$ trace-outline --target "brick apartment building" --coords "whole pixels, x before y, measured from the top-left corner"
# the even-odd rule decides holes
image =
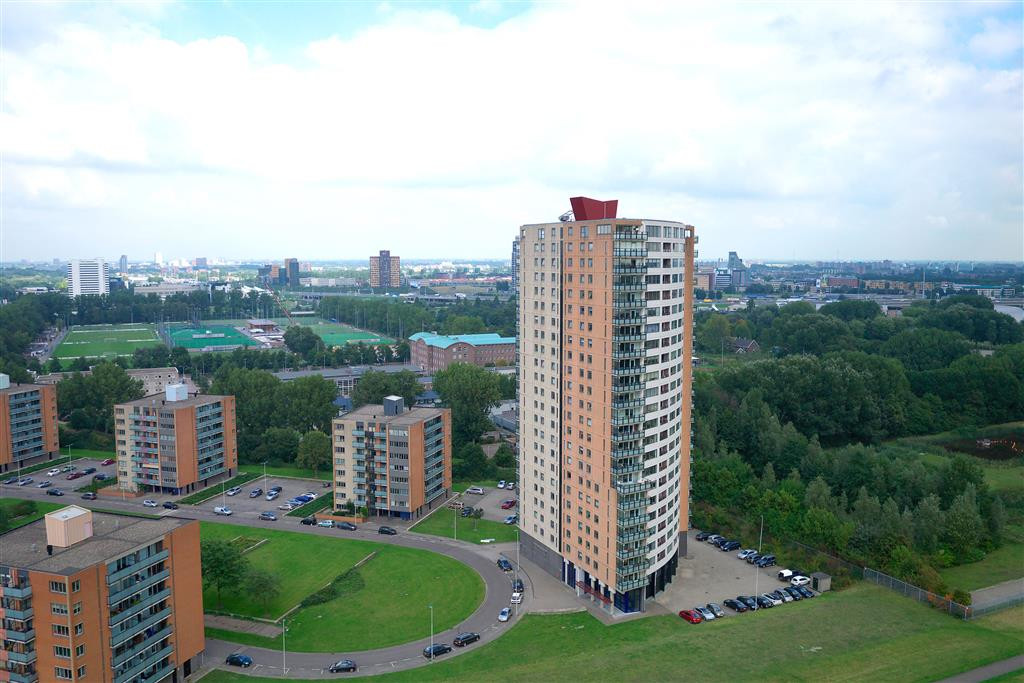
[[[408,519],[418,519],[446,498],[451,490],[451,415],[448,409],[416,407],[406,411],[402,397],[385,397],[383,405],[366,405],[332,420],[335,510],[340,511],[350,502],[358,508],[365,506],[370,514]]]
[[[434,333],[421,332],[410,336],[410,359],[413,364],[422,367],[427,373],[433,373],[447,368],[451,363],[460,362],[484,366],[500,364],[514,365],[516,357],[516,337],[503,337],[497,334],[441,335]]]
[[[5,472],[53,458],[59,454],[56,394],[56,387],[36,384],[11,384],[8,374],[0,374],[0,472]]]
[[[184,385],[171,385],[163,393],[115,405],[114,411],[118,476],[118,488],[131,492],[156,491],[182,495],[204,487],[223,476],[229,477],[236,473],[238,465],[236,435],[235,396],[203,395],[188,396]]]
[[[197,658],[205,649],[198,521],[172,518],[147,519],[95,512],[72,505],[47,514],[44,518],[0,536],[3,552],[0,562],[0,590],[3,649],[0,658],[0,680],[21,683],[48,683],[59,681],[134,683],[182,680],[201,667]]]
[[[381,250],[378,256],[370,256],[370,288],[399,288],[401,284],[401,274],[400,257],[391,255],[389,250]]]

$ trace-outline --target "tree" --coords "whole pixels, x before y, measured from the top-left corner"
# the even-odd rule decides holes
[[[993,499],[989,508],[987,521],[990,540],[995,547],[1002,546],[1004,530],[1007,518],[1006,509],[1001,497],[997,495]]]
[[[102,362],[95,366],[89,376],[78,373],[60,381],[57,386],[58,412],[62,417],[68,417],[80,410],[75,422],[81,427],[87,427],[111,433],[113,429],[113,405],[141,398],[144,394],[142,382],[129,377],[123,368],[114,363]]]
[[[262,435],[260,444],[253,453],[254,460],[261,462],[293,462],[296,457],[301,437],[300,433],[293,429],[277,427],[270,427]]]
[[[453,479],[460,480],[470,480],[486,478],[492,472],[493,464],[488,461],[484,452],[480,445],[476,443],[467,443],[458,448],[453,458]]]
[[[936,495],[930,494],[919,501],[913,517],[913,524],[914,546],[924,553],[934,553],[938,549],[945,522],[939,499]]]
[[[283,336],[284,342],[286,347],[293,352],[308,358],[311,353],[323,348],[323,343],[319,336],[310,328],[302,325],[293,325],[288,328]]]
[[[204,586],[215,588],[217,595],[217,607],[222,606],[221,596],[223,588],[234,589],[239,588],[249,571],[249,562],[242,554],[238,547],[226,541],[216,540],[202,540],[201,545],[201,572]]]
[[[407,370],[403,370],[397,373],[389,373],[378,371],[369,371],[362,375],[355,385],[351,397],[355,408],[368,404],[381,404],[385,396],[394,395],[402,396],[405,400],[407,406],[411,406],[423,389],[415,373]]]
[[[262,605],[265,615],[270,603],[281,593],[281,580],[276,574],[261,568],[253,567],[248,570],[243,583],[245,592]]]
[[[483,507],[475,507],[470,517],[473,519],[473,529],[476,530],[478,526],[478,521],[482,518],[483,514]]]
[[[882,315],[881,309],[877,302],[866,300],[847,299],[826,304],[817,311],[822,314],[834,316],[846,322],[854,320],[868,320]]]
[[[315,430],[329,432],[331,428],[331,421],[338,411],[333,403],[337,396],[338,388],[334,383],[320,376],[309,376],[282,383],[277,392],[277,410],[285,416],[284,425],[300,432]]]
[[[731,336],[731,326],[727,317],[721,314],[713,314],[698,327],[696,338],[698,347],[704,351],[714,353],[723,351],[725,341]]]
[[[497,449],[492,460],[493,464],[497,467],[506,468],[511,468],[515,467],[515,454],[509,445],[505,443],[501,443]]]
[[[331,463],[331,441],[328,435],[319,431],[310,431],[303,435],[299,445],[296,460],[298,466],[312,470],[314,478],[318,469],[329,467]]]
[[[976,496],[976,490],[974,484],[967,484],[962,493],[957,496],[946,513],[944,541],[959,562],[970,560],[973,551],[977,548],[985,530],[985,526],[979,511]]]
[[[879,349],[882,354],[898,359],[909,370],[920,371],[947,367],[955,360],[970,353],[971,345],[961,334],[938,329],[917,328],[901,332],[888,339]]]
[[[462,363],[455,363],[435,374],[433,385],[452,412],[453,443],[458,446],[471,442],[492,426],[488,417],[490,409],[500,401],[500,392],[496,375],[476,365]]]

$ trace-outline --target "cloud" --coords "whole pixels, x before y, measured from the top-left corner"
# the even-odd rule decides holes
[[[170,41],[159,30],[163,7],[118,18],[115,7],[89,13],[74,6],[22,12],[19,22],[46,27],[2,53],[5,79],[0,135],[6,186],[4,239],[11,255],[48,256],[54,241],[35,238],[58,222],[97,221],[91,240],[130,233],[139,250],[174,253],[160,227],[175,225],[175,240],[186,253],[215,250],[221,255],[289,254],[358,259],[393,240],[417,256],[504,256],[517,224],[554,219],[574,193],[619,198],[624,213],[687,220],[702,230],[702,255],[738,250],[765,258],[824,255],[977,258],[1021,250],[1020,170],[1022,70],[990,67],[956,55],[1006,56],[1014,50],[1003,19],[984,17],[982,32],[965,39],[957,28],[979,19],[958,14],[960,4],[669,4],[539,4],[488,29],[467,24],[448,11],[390,4],[363,29],[339,38],[326,25],[293,62],[275,61],[274,52],[225,34]],[[92,187],[104,212],[78,215]],[[934,240],[934,215],[948,220],[950,240]],[[956,233],[967,226],[990,237],[977,241]],[[90,179],[72,193],[76,172]],[[84,246],[72,236],[67,255]]]
[[[984,30],[972,36],[969,42],[969,49],[976,55],[986,59],[1002,59],[1014,56],[1024,48],[1024,33],[1019,22],[1012,22],[1002,21],[992,18],[986,18],[983,23]]]

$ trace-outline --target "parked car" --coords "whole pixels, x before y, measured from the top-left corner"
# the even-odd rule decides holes
[[[229,516],[233,513],[228,507],[224,506],[216,506],[213,510],[215,514],[223,516]]]
[[[522,600],[522,593],[518,592],[513,592],[510,600],[511,604],[521,604]]]
[[[703,619],[699,613],[693,610],[682,610],[678,613],[681,618],[692,624],[697,624],[702,623]]]
[[[705,531],[701,531],[696,534],[695,539],[702,542],[707,541],[708,538],[713,535],[712,532]]]
[[[163,508],[173,510],[179,509],[179,505],[172,501],[167,501],[163,503]]]
[[[802,600],[803,596],[797,588],[791,586],[787,586],[782,589],[784,593],[790,596],[792,600],[797,601]]]
[[[499,622],[505,622],[509,621],[511,614],[511,610],[509,607],[505,607],[499,612],[498,619]]]
[[[277,510],[289,511],[294,509],[299,506],[289,503],[285,503],[278,506]]]
[[[25,477],[20,480],[19,479],[18,485],[21,486],[26,486],[32,483],[33,483],[34,479],[30,477]]]
[[[510,481],[506,483],[506,490],[515,490],[517,485],[515,481]]]
[[[97,494],[93,492],[86,492],[82,494],[81,499],[86,500],[97,500]]]
[[[66,476],[66,480],[75,480],[84,476],[86,476],[81,472],[72,472]]]
[[[780,597],[776,597],[770,593],[763,593],[760,597],[764,598],[770,602],[772,606],[781,606],[784,601]]]
[[[499,489],[504,489],[506,484],[505,480],[500,480],[497,485],[498,490]]]
[[[512,588],[514,592],[520,592],[520,593],[524,592],[524,582],[520,579],[515,579],[512,584]]]
[[[305,525],[315,525],[317,522],[314,517],[306,517],[300,520],[300,524]]]
[[[423,650],[423,656],[428,659],[432,659],[444,654],[451,652],[452,650],[451,646],[443,643],[436,643],[430,646],[429,646]]]
[[[790,581],[791,585],[798,588],[804,586],[808,585],[810,583],[810,579],[805,576],[798,575],[791,578]]]
[[[468,517],[472,515],[475,509],[471,506],[463,506],[461,513],[461,517]]]
[[[742,559],[744,560],[751,555],[758,553],[753,549],[744,549],[737,554],[738,559]]]
[[[511,525],[517,524],[519,519],[518,514],[514,514],[507,516],[503,519],[504,524]]]
[[[794,588],[800,593],[803,598],[812,598],[817,595],[805,585],[801,585]]]
[[[230,488],[225,492],[227,496],[234,496],[238,494],[242,490],[241,487],[234,487]]]
[[[280,492],[270,490],[265,497],[267,501],[272,501],[280,496]]]
[[[480,635],[475,632],[465,632],[457,635],[453,641],[453,645],[460,647],[479,641]]]
[[[391,527],[387,526],[381,526],[378,530],[378,534],[385,535],[397,535],[397,530]]]
[[[711,544],[715,544],[715,543],[724,538],[721,536],[716,534],[712,534],[703,539],[707,542]]]
[[[11,485],[15,484],[19,481],[19,477],[18,476],[14,476],[7,479],[2,482],[6,485]]]
[[[342,659],[330,665],[327,670],[332,673],[345,672],[353,672],[357,671],[357,666],[353,660],[347,659]]]
[[[516,500],[509,499],[504,501],[500,504],[501,509],[507,510],[512,508],[516,506]]]
[[[268,493],[276,493],[280,494],[283,489],[283,487],[279,485],[274,485],[276,486],[273,486],[268,489]]]
[[[46,494],[52,496],[61,496],[65,495],[61,489],[57,488],[52,488],[48,490],[47,489]]]
[[[718,618],[724,617],[725,613],[723,609],[716,603],[708,603],[705,607],[709,610]]]
[[[736,600],[744,605],[750,610],[756,610],[758,607],[756,599],[752,596],[737,596]]]
[[[268,511],[264,511],[259,514],[259,520],[264,521],[277,521],[277,516],[274,512]]]
[[[67,465],[61,468],[61,472],[69,472],[73,471],[77,469],[77,465]]]
[[[145,507],[154,508],[158,507],[158,502],[155,500],[150,499],[146,499],[142,502]]]
[[[246,655],[238,653],[232,653],[226,658],[225,663],[232,666],[236,666],[246,668],[250,667],[253,663],[252,658]]]
[[[111,476],[104,473],[98,473],[92,476],[92,481],[104,481],[111,478]]]
[[[471,486],[464,492],[467,494],[480,495],[484,495],[484,488],[477,486]]]
[[[754,553],[756,554],[750,555],[745,559],[748,564],[753,564],[759,560],[762,556],[760,553]]]
[[[305,492],[302,497],[306,497],[310,500],[316,499],[318,494],[310,491]]]
[[[504,571],[508,572],[513,570],[513,566],[509,560],[503,557],[497,559],[497,566]]]
[[[82,471],[83,475],[89,475],[94,473],[98,470],[94,467],[88,467],[83,470]]]
[[[43,489],[50,487],[52,484],[52,482],[48,480],[43,480],[36,485],[36,488]]]
[[[746,605],[739,601],[734,599],[727,599],[722,602],[725,606],[739,613],[743,613],[749,610]]]
[[[706,607],[700,606],[694,607],[694,611],[698,612],[704,621],[710,621],[715,619],[716,617],[714,613]]]
[[[258,487],[249,492],[249,498],[256,498],[262,496],[264,492],[262,488]]]
[[[791,596],[780,589],[771,592],[768,594],[784,603],[792,602],[793,600],[792,596]]]
[[[47,473],[47,476],[51,477],[56,476],[60,474],[60,469],[58,468],[52,468],[54,469],[50,469]]]
[[[316,522],[316,526],[323,528],[333,528],[335,525],[334,521],[329,519],[323,519],[325,520],[320,520]]]
[[[774,555],[765,555],[755,562],[756,566],[763,568],[774,566],[776,562],[776,559]]]
[[[351,531],[355,531],[358,527],[354,524],[350,522],[343,521],[335,523],[335,528],[343,530]]]
[[[756,596],[756,603],[759,608],[770,608],[774,606],[773,601],[763,596]]]
[[[116,460],[111,458],[103,459],[100,463],[101,466],[108,466],[113,464],[117,461]]]
[[[729,552],[737,549],[741,547],[741,543],[738,541],[730,541],[725,543],[721,546],[721,550]]]

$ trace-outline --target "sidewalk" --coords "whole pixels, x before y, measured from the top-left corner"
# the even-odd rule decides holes
[[[251,634],[270,638],[274,638],[281,634],[282,629],[272,624],[219,615],[204,614],[204,627],[215,628]]]

